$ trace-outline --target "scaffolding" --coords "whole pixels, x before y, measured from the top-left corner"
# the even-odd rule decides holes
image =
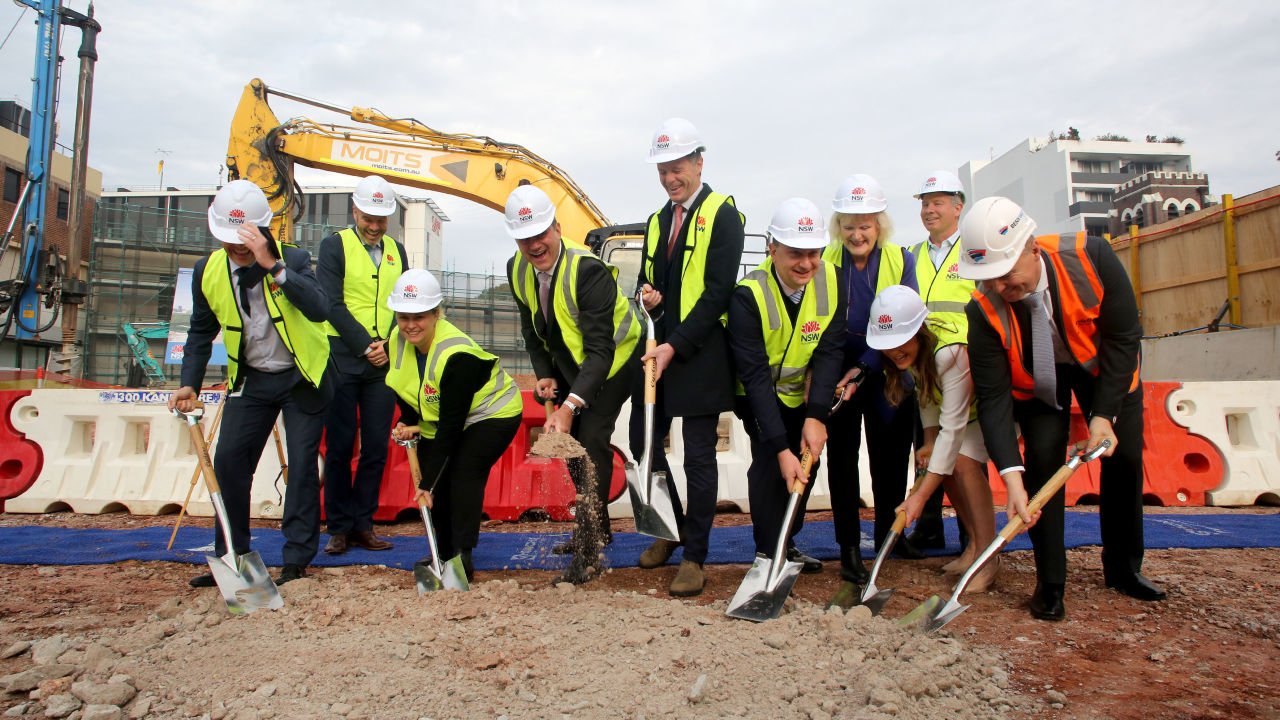
[[[135,360],[121,326],[169,322],[179,268],[189,268],[218,246],[209,233],[206,213],[99,201],[95,210],[94,233],[89,270],[90,291],[86,321],[84,379],[114,385],[128,385]],[[503,368],[512,374],[533,372],[519,332],[519,315],[504,276],[448,272],[441,275],[446,316],[480,345],[500,357]],[[315,256],[321,239],[342,227],[296,224],[294,240]],[[163,365],[167,387],[177,387],[180,365]],[[147,341],[154,357],[164,358],[166,343],[162,340]],[[224,378],[218,368],[210,368],[205,381],[212,384]]]

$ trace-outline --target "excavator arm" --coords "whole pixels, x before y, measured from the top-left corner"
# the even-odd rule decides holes
[[[441,133],[416,120],[391,118],[371,108],[344,108],[269,88],[257,78],[246,86],[233,120],[227,158],[230,179],[249,179],[264,189],[276,215],[272,225],[278,239],[291,238],[292,224],[301,214],[301,193],[292,173],[295,164],[356,176],[379,175],[393,183],[455,195],[502,212],[509,192],[523,184],[535,184],[553,200],[563,236],[581,246],[590,231],[609,225],[608,219],[565,172],[522,146],[475,135]],[[280,122],[266,101],[271,94],[344,115],[361,126],[343,126],[300,117]]]

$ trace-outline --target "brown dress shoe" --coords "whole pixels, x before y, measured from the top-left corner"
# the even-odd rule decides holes
[[[639,557],[638,564],[641,569],[652,569],[665,565],[676,549],[680,546],[679,542],[662,539],[656,539]]]
[[[346,553],[349,549],[348,538],[346,534],[339,533],[331,535],[324,548],[324,553],[332,555],[338,555]]]
[[[702,564],[687,560],[683,560],[669,588],[669,594],[674,597],[689,597],[701,595],[705,584],[705,575]]]
[[[363,531],[355,531],[350,534],[347,539],[349,544],[369,550],[374,551],[379,551],[391,549],[393,544],[377,537],[373,530],[367,530]]]

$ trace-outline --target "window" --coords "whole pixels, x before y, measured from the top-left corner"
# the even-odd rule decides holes
[[[1172,219],[1179,217],[1179,205],[1171,203],[1167,208],[1167,212],[1168,218]]]
[[[60,220],[67,220],[69,215],[69,206],[70,202],[69,193],[67,190],[59,188],[57,192],[56,218]]]
[[[23,176],[21,171],[11,168],[5,168],[4,177],[4,193],[3,198],[5,202],[12,203],[17,203],[20,195]]]
[[[1134,224],[1141,228],[1146,227],[1145,218],[1145,214],[1143,208],[1139,207],[1136,211],[1134,217]]]
[[[1107,173],[1111,171],[1110,164],[1108,161],[1094,160],[1079,160],[1079,172],[1090,173]]]

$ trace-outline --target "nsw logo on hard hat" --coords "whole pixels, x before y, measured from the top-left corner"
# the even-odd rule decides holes
[[[808,215],[797,219],[797,228],[798,232],[805,233],[814,232],[814,222]]]
[[[807,343],[817,341],[819,337],[822,328],[820,322],[815,320],[811,320],[804,323],[801,327],[801,339],[802,343]]]
[[[418,296],[418,288],[414,285],[406,285],[403,289],[402,293],[404,298],[409,299],[416,299]]]
[[[382,192],[378,191],[372,193],[371,198],[374,202],[379,202],[379,203],[384,201],[384,196]]]
[[[662,134],[655,139],[655,148],[660,150],[667,149],[670,143],[670,139],[668,135]]]
[[[861,201],[867,193],[864,187],[856,187],[851,190],[851,196],[853,200],[857,201]]]
[[[521,222],[526,222],[533,219],[533,214],[531,208],[527,207],[521,207],[518,212],[518,220]]]
[[[245,214],[243,210],[236,208],[228,212],[228,224],[243,224],[245,221]]]
[[[927,187],[935,185],[937,182],[937,177],[931,177],[926,180],[925,185]]]
[[[892,330],[894,325],[892,316],[888,314],[882,314],[877,319],[877,326],[880,330],[887,331]]]

